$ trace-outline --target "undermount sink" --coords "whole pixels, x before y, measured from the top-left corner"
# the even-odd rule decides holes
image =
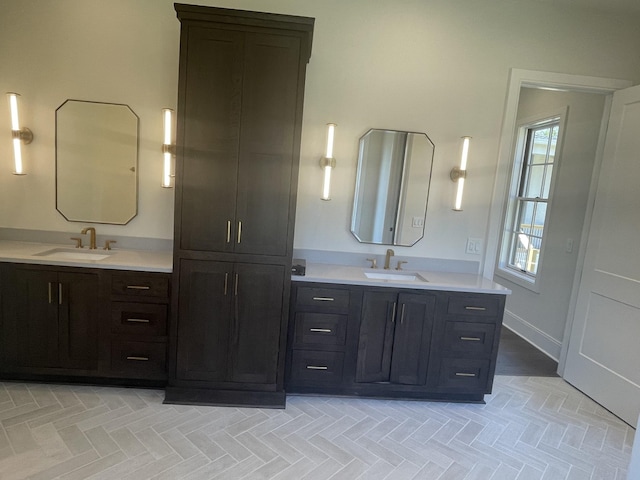
[[[39,256],[53,259],[68,260],[73,260],[96,261],[103,260],[109,257],[113,253],[105,251],[85,251],[80,249],[70,248],[55,248],[34,254],[34,256]]]
[[[428,280],[416,273],[404,273],[396,272],[398,273],[385,272],[365,271],[364,274],[368,279],[385,280],[411,282],[417,281],[420,282],[428,282]]]

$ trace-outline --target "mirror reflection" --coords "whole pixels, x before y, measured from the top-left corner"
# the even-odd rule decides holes
[[[128,105],[72,100],[66,100],[56,111],[56,208],[68,221],[117,224],[127,224],[137,213],[138,118]]]
[[[434,150],[434,145],[425,133],[371,129],[360,139],[358,165],[351,231],[359,242],[389,245],[411,246],[423,237]]]

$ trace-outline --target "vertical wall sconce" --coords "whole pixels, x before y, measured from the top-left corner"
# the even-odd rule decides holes
[[[456,211],[462,211],[462,203],[464,184],[467,173],[467,164],[470,141],[471,137],[465,135],[462,139],[462,143],[460,161],[460,166],[454,167],[450,173],[450,177],[453,182],[457,182],[457,188],[455,202],[453,210]]]
[[[32,131],[25,127],[21,128],[20,129],[18,101],[19,94],[15,93],[7,93],[10,108],[12,137],[14,153],[14,175],[25,175],[22,157],[21,144],[30,144],[33,139]]]
[[[325,156],[320,159],[320,165],[324,173],[321,199],[326,201],[330,200],[330,187],[332,170],[336,165],[336,161],[333,155],[333,149],[335,130],[336,124],[330,123],[327,126],[327,140]]]
[[[173,143],[173,109],[162,109],[163,121],[163,142],[162,146],[163,158],[163,170],[161,187],[165,188],[172,188],[172,159],[175,154],[175,146]]]

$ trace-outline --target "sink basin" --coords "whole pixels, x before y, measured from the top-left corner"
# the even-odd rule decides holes
[[[401,272],[394,273],[367,271],[365,271],[364,274],[368,279],[385,280],[397,281],[408,282],[412,282],[416,281],[421,282],[427,282],[428,280],[416,273],[399,273]]]
[[[103,250],[99,251],[84,250],[72,248],[53,248],[33,255],[36,256],[46,257],[51,259],[68,260],[98,261],[109,257],[113,253]]]

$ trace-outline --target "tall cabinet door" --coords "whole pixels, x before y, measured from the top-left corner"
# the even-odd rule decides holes
[[[177,346],[177,378],[187,380],[197,380],[221,382],[227,380],[230,332],[231,301],[233,289],[233,264],[225,262],[182,260],[180,266],[179,316]]]
[[[241,240],[235,246],[235,252],[244,254],[286,255],[291,210],[292,170],[294,162],[294,149],[297,125],[296,117],[299,88],[300,38],[278,35],[247,33],[245,43],[242,101],[241,139],[239,156],[237,220],[241,227]]]
[[[181,57],[181,80],[185,85],[179,98],[178,145],[182,151],[176,196],[179,210],[176,216],[176,227],[180,240],[178,248],[183,250],[206,251],[232,251],[237,239],[237,225],[235,221],[237,168],[242,103],[243,33],[239,31],[192,27],[188,31],[188,55]]]
[[[283,281],[286,269],[281,265],[240,264],[236,264],[235,271],[234,302],[233,337],[231,351],[232,359],[231,380],[235,382],[250,383],[272,384],[276,381],[284,292]]]
[[[98,317],[100,309],[98,294],[99,288],[99,280],[97,275],[80,273],[58,273],[58,293],[57,298],[58,310],[59,348],[59,358],[60,366],[64,368],[93,369],[97,368],[98,358]]]
[[[366,291],[364,294],[360,328],[357,362],[356,382],[389,382],[397,303],[397,292]]]
[[[49,367],[58,365],[58,340],[59,336],[58,321],[58,274],[52,271],[29,270],[16,268],[11,298],[6,300],[14,304],[17,362],[19,366],[38,367]]]
[[[396,326],[393,344],[393,357],[391,365],[390,382],[409,385],[424,385],[426,382],[428,363],[435,311],[435,297],[423,295],[401,293],[398,298],[398,312],[396,320]]]

